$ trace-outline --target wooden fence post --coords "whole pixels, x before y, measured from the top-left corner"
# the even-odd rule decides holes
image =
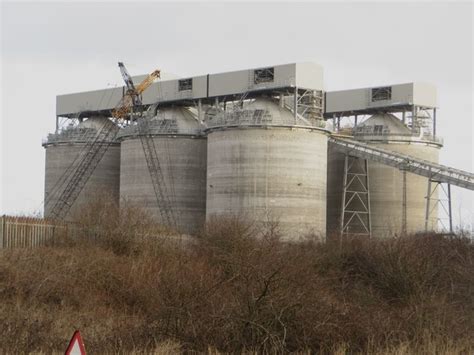
[[[42,218],[20,217],[12,217],[4,215],[0,217],[0,249],[20,247],[21,248],[28,248],[49,245],[58,245],[58,238],[62,236],[72,238],[72,234],[76,233],[76,227],[72,224],[55,221],[46,220]]]
[[[3,216],[1,217],[0,230],[0,248],[2,248],[4,247],[4,243],[5,225],[5,216]]]

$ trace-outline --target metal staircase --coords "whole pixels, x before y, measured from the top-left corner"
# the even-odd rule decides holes
[[[120,128],[111,121],[106,121],[94,139],[88,140],[82,150],[80,159],[76,166],[72,169],[68,169],[69,173],[64,179],[66,185],[56,200],[54,205],[51,210],[51,217],[59,219],[64,219],[73,204],[79,195],[97,166],[114,140]]]
[[[440,183],[445,183],[474,191],[474,174],[467,172],[413,157],[379,148],[363,143],[346,138],[330,137],[329,142],[333,147],[343,153],[356,157],[380,163],[405,171],[426,177],[432,181],[436,181]]]

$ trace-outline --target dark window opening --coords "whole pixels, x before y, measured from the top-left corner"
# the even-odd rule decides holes
[[[372,102],[376,101],[391,100],[392,95],[391,88],[392,87],[382,87],[378,88],[373,88],[371,91],[371,100]]]
[[[192,90],[192,78],[188,78],[190,79],[183,79],[178,81],[178,91],[181,91]]]
[[[382,134],[383,132],[383,130],[384,126],[382,125],[375,125],[374,128],[374,133],[377,134]]]
[[[259,123],[261,122],[263,117],[265,113],[265,110],[261,109],[256,109],[254,112],[254,118],[257,123]]]
[[[257,84],[268,82],[273,82],[274,80],[274,69],[275,68],[272,67],[268,68],[258,69],[254,70],[254,83]]]

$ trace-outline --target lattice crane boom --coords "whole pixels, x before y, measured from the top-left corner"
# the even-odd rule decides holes
[[[139,135],[146,161],[157,203],[161,217],[163,222],[170,226],[176,227],[177,223],[172,206],[169,194],[163,174],[158,154],[153,139],[149,134],[150,130],[147,119],[139,115],[137,125]],[[128,114],[125,107],[143,107],[140,95],[151,85],[156,78],[160,78],[160,71],[156,70],[147,76],[138,86],[134,87],[133,80],[123,64],[119,62],[119,66],[124,80],[127,87],[127,94],[128,99],[120,109],[122,111],[116,111],[116,115],[122,117]]]
[[[67,175],[60,178],[66,185],[59,195],[51,209],[51,217],[59,219],[64,219],[86,184],[108,149],[115,139],[121,124],[128,116],[132,107],[141,105],[141,100],[139,95],[147,89],[160,74],[159,70],[156,70],[149,75],[135,88],[132,80],[122,62],[118,64],[128,89],[127,92],[112,111],[112,122],[107,122],[103,125],[94,138],[86,142],[86,143],[80,154],[77,165],[66,170],[64,174]]]
[[[86,184],[90,177],[110,146],[113,142],[120,128],[108,120],[103,126],[95,137],[95,138],[87,142],[81,152],[81,156],[77,165],[72,169],[65,171],[70,175],[63,181],[67,181],[65,188],[61,192],[51,210],[51,217],[59,219],[64,219]]]

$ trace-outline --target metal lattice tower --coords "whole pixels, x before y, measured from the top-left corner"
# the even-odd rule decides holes
[[[415,157],[371,146],[367,144],[347,139],[331,137],[328,142],[333,145],[333,147],[342,152],[357,157],[380,163],[402,170],[428,178],[441,183],[446,183],[471,190],[474,190],[474,174],[468,172],[416,158]]]
[[[120,69],[128,90],[128,94],[133,100],[133,106],[141,111],[137,117],[137,126],[139,135],[142,145],[149,172],[156,198],[159,211],[164,223],[170,226],[177,227],[177,221],[172,210],[172,206],[169,197],[169,192],[166,187],[166,182],[163,175],[160,162],[152,136],[150,134],[150,129],[148,121],[148,115],[143,115],[143,105],[140,94],[150,85],[154,79],[160,77],[159,71],[155,71],[136,88],[131,77],[123,64],[119,63]],[[153,112],[157,107],[156,105],[151,107],[149,112]]]
[[[407,225],[407,174],[406,170],[401,170],[402,174],[402,226],[401,230],[403,235],[406,235],[408,230]]]
[[[451,233],[453,232],[452,214],[451,197],[451,185],[448,183],[444,183],[430,179],[429,178],[426,199],[425,226],[425,231],[429,231],[430,228],[429,221],[434,220],[437,222],[431,227],[435,228],[440,225],[443,231]],[[443,213],[445,218],[440,217],[434,213],[437,209],[437,207],[441,207]],[[442,191],[441,197],[438,197],[436,192]]]
[[[60,180],[67,182],[65,187],[52,209],[51,215],[55,218],[63,219],[67,214],[108,149],[110,145],[114,142],[119,130],[119,123],[128,117],[132,106],[141,106],[141,101],[140,96],[152,83],[154,79],[160,76],[159,70],[156,70],[149,75],[135,88],[133,81],[123,65],[124,64],[119,62],[119,66],[123,77],[129,90],[126,95],[122,96],[121,100],[112,112],[113,121],[107,120],[93,139],[88,139],[81,153],[80,159],[77,165],[72,164],[71,168],[66,170],[65,175]]]
[[[353,236],[365,236],[370,237],[371,233],[370,208],[369,177],[367,160],[347,155],[346,154],[344,165],[344,175],[342,207],[340,232],[342,237]]]

